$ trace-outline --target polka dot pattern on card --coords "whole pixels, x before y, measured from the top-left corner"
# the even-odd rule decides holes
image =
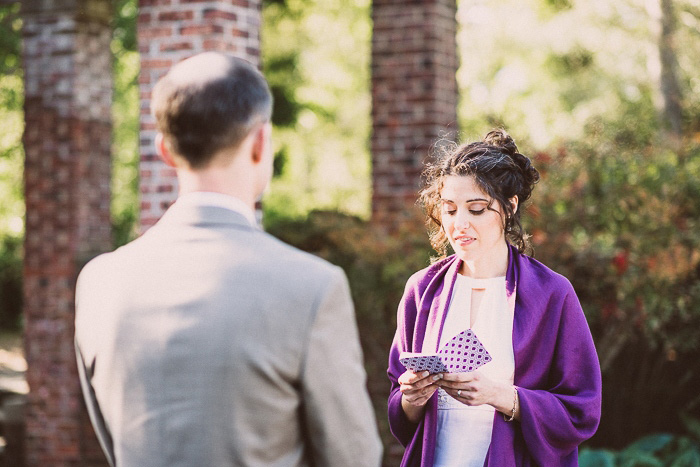
[[[467,329],[456,336],[449,341],[442,347],[438,353],[442,362],[446,367],[448,372],[471,372],[491,361],[492,357],[490,355],[471,329]]]
[[[443,346],[437,354],[401,353],[399,360],[406,368],[415,372],[426,371],[433,373],[449,372],[454,373],[473,371],[492,360],[491,356],[471,329],[467,329],[454,337]]]

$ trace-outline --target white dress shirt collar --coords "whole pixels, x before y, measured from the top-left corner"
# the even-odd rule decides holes
[[[258,226],[255,213],[249,206],[240,199],[230,195],[214,192],[197,191],[185,194],[178,197],[175,204],[182,205],[184,204],[202,206],[211,206],[224,208],[238,213],[244,216],[249,221],[252,226]]]

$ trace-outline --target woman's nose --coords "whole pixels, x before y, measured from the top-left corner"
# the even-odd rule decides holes
[[[456,220],[455,223],[455,227],[460,230],[464,230],[468,228],[470,225],[470,221],[468,216],[466,215],[458,215]]]

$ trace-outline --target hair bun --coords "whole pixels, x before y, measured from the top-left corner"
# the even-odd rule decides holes
[[[534,185],[540,180],[540,175],[538,171],[532,164],[530,159],[524,155],[517,152],[511,156],[514,161],[520,169],[524,179],[525,183],[529,188],[527,195],[528,199]]]
[[[513,139],[505,130],[501,129],[494,129],[489,132],[484,138],[484,143],[501,148],[505,152],[509,155],[513,156],[518,153],[518,149]]]
[[[540,178],[539,172],[534,167],[528,157],[518,152],[518,149],[512,137],[503,129],[498,128],[490,131],[484,138],[484,143],[497,147],[504,153],[508,155],[518,168],[521,174],[524,183],[522,191],[518,194],[523,202],[530,197],[533,188]]]

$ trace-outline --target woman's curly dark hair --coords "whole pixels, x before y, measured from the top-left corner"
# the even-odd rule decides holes
[[[425,183],[420,195],[420,201],[426,212],[431,244],[440,255],[446,255],[448,240],[442,227],[441,217],[440,194],[445,176],[453,175],[472,176],[481,189],[500,205],[503,216],[503,226],[507,241],[523,253],[531,254],[532,248],[520,221],[523,203],[529,199],[535,184],[540,180],[539,172],[533,167],[529,158],[520,153],[513,139],[502,129],[496,129],[489,132],[482,141],[460,145],[452,142],[442,145],[437,151],[435,162],[427,164],[423,174]],[[509,200],[516,195],[520,208],[514,212]]]

